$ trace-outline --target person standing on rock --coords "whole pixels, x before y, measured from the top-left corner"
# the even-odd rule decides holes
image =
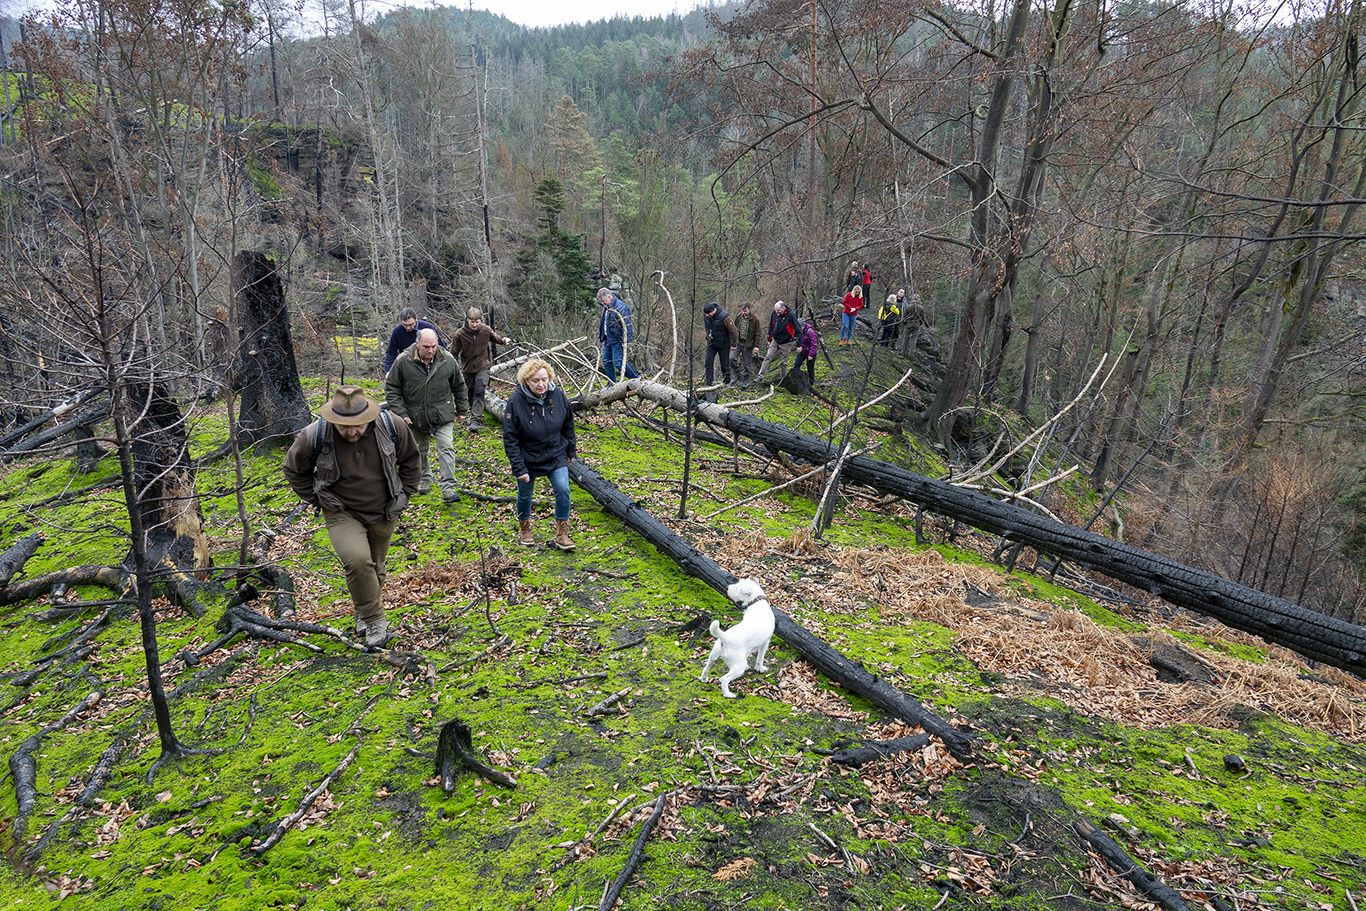
[[[340,386],[322,410],[322,418],[299,432],[287,454],[282,469],[291,488],[304,500],[322,511],[330,541],[344,568],[348,592],[352,601],[355,629],[370,648],[380,648],[390,639],[381,596],[386,573],[385,563],[391,539],[401,513],[417,489],[421,472],[419,449],[407,425],[383,413],[378,402],[368,398],[358,386]]]
[[[439,346],[435,329],[422,329],[416,342],[396,360],[386,382],[386,398],[390,410],[402,418],[415,434],[420,452],[421,482],[419,493],[428,493],[433,487],[429,450],[432,439],[436,441],[439,469],[439,482],[444,503],[458,502],[461,497],[455,478],[454,422],[465,415],[467,408],[467,390],[457,359]]]
[[[482,312],[477,308],[469,307],[464,325],[455,334],[452,345],[452,353],[458,357],[461,363],[463,376],[468,393],[470,409],[468,428],[470,433],[477,433],[485,410],[484,398],[488,387],[489,374],[493,361],[491,346],[493,340],[505,345],[511,343],[511,337],[498,335],[482,321]]]

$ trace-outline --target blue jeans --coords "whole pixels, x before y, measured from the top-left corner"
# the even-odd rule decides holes
[[[857,313],[842,313],[842,319],[840,337],[841,340],[847,340],[852,339],[852,335],[855,327]]]
[[[561,466],[548,475],[555,499],[555,508],[554,515],[557,520],[568,520],[571,512],[571,503],[569,475],[567,466]],[[517,480],[517,492],[516,513],[519,520],[531,518],[531,507],[535,476],[527,481]]]
[[[602,351],[604,371],[611,381],[616,382],[618,371],[624,367],[623,376],[628,379],[635,378],[639,376],[629,364],[625,363],[625,346],[623,342],[611,343],[604,342]]]

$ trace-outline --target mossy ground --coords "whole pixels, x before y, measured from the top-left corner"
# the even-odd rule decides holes
[[[814,488],[787,490],[709,519],[705,515],[767,486],[753,460],[733,473],[728,451],[699,446],[687,518],[674,527],[733,571],[760,577],[774,600],[841,650],[980,735],[980,760],[962,767],[939,751],[842,771],[821,750],[899,732],[864,704],[813,676],[781,642],[770,650],[771,672],[741,677],[734,702],[696,679],[711,638],[687,628],[701,613],[732,620],[735,609],[574,490],[576,552],[515,547],[510,504],[469,498],[451,507],[424,496],[406,513],[390,554],[389,615],[399,632],[395,650],[418,652],[438,671],[432,684],[317,635],[321,656],[291,644],[232,642],[242,657],[172,703],[173,725],[186,744],[214,752],[175,761],[145,780],[160,747],[149,720],[137,621],[122,615],[102,631],[91,660],[53,669],[6,695],[0,742],[11,752],[95,688],[106,694],[96,714],[43,738],[38,757],[38,805],[23,837],[6,827],[3,905],[87,908],[592,908],[625,861],[650,800],[670,794],[665,816],[625,897],[625,908],[925,907],[976,904],[993,907],[1091,907],[1109,895],[1066,825],[1123,813],[1138,837],[1119,836],[1139,859],[1188,888],[1202,874],[1250,906],[1347,907],[1343,890],[1359,888],[1366,845],[1366,750],[1249,710],[1237,729],[1127,727],[1077,712],[1047,695],[1009,698],[956,649],[954,629],[885,615],[885,606],[843,580],[833,553],[848,547],[917,553],[909,511],[855,495],[818,546],[792,534],[811,521]],[[93,480],[61,461],[17,463],[0,482],[6,543],[35,528],[48,537],[26,574],[122,559],[122,497],[112,489],[39,510],[29,505]],[[678,513],[682,454],[658,433],[620,412],[580,420],[580,456],[663,518]],[[351,609],[320,523],[308,516],[283,531],[274,552],[298,583],[300,617],[344,626]],[[32,603],[5,609],[0,664],[9,682],[99,612],[58,623],[35,621]],[[445,796],[429,756],[441,724],[457,716],[470,725],[476,750],[519,781],[512,791],[465,773]],[[198,478],[218,564],[231,564],[240,536],[234,468],[225,460]],[[71,802],[101,754],[122,733],[130,739],[95,807],[79,813],[33,867],[21,861],[25,849]],[[278,526],[297,503],[278,475],[279,452],[246,457],[243,490],[253,525]],[[158,636],[169,690],[198,673],[170,656],[216,639],[213,615],[195,621],[162,602]],[[467,488],[497,499],[512,493],[497,434],[489,430],[457,443]],[[359,756],[306,817],[261,858],[247,851],[360,742]],[[1002,586],[1115,625],[1136,625],[1067,590],[1021,575]],[[778,393],[764,415],[815,431],[828,417],[824,407]],[[586,718],[584,708],[625,689],[624,714]],[[624,816],[590,845],[581,840],[628,795]],[[499,568],[486,592],[480,585],[479,557]],[[1245,776],[1223,770],[1229,752],[1249,760]],[[218,426],[211,416],[196,427],[207,450]],[[548,501],[538,501],[538,535],[549,537]],[[18,809],[9,787],[1,811],[11,821]]]

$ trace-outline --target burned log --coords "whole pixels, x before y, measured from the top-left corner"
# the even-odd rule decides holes
[[[239,346],[234,362],[235,378],[241,394],[238,434],[243,445],[279,440],[288,441],[313,419],[301,386],[293,347],[288,307],[277,269],[264,253],[257,251],[238,251],[232,262],[232,284],[236,305]]]
[[[69,420],[22,440],[5,451],[0,457],[0,461],[8,462],[22,454],[36,449],[108,417],[110,413],[109,405],[102,403],[76,415]]]
[[[930,742],[927,734],[917,734],[886,741],[878,741],[867,743],[861,747],[838,751],[830,755],[829,759],[833,763],[858,767],[869,762],[887,758],[900,753],[923,749]]]
[[[66,401],[44,412],[21,426],[10,431],[0,438],[0,448],[8,447],[20,440],[50,421],[59,418],[105,392],[104,387],[92,387],[73,396]]]
[[[21,570],[26,562],[33,556],[42,540],[42,535],[36,532],[28,535],[16,542],[0,554],[0,590],[4,589],[12,578]]]
[[[804,629],[783,611],[774,608],[777,636],[825,675],[848,691],[867,698],[884,711],[939,737],[958,758],[970,758],[973,747],[971,738],[877,675],[869,673],[860,663],[852,661]],[[568,465],[571,478],[591,494],[606,511],[625,522],[664,554],[677,562],[684,571],[723,593],[737,578],[693,547],[595,471],[576,459]]]
[[[931,511],[1069,561],[1161,597],[1168,602],[1208,616],[1319,661],[1359,675],[1366,675],[1366,628],[1344,622],[1175,561],[1048,518],[1010,504],[861,455],[845,462],[846,479],[904,499]],[[825,463],[838,456],[837,448],[829,442],[713,404],[693,404],[700,419],[814,463]],[[660,384],[631,380],[640,395],[681,412],[690,407],[685,394]]]
[[[1102,857],[1115,872],[1126,879],[1150,899],[1168,911],[1189,911],[1189,907],[1178,892],[1150,873],[1130,857],[1118,844],[1085,820],[1078,820],[1072,827],[1079,837]]]

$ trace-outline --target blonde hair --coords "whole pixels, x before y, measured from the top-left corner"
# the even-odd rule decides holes
[[[547,371],[549,382],[554,383],[556,376],[554,369],[549,363],[538,358],[531,358],[522,364],[516,375],[516,380],[519,385],[528,386],[531,378],[538,371],[543,368]]]

